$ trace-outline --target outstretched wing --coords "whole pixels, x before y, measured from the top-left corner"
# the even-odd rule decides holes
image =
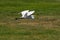
[[[26,10],[21,12],[23,18],[26,14],[26,12],[27,14],[29,10]]]
[[[31,11],[27,13],[27,16],[33,15],[32,14],[36,11]]]

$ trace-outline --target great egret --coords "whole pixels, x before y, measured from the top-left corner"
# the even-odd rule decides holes
[[[24,19],[24,18],[29,19],[34,19],[34,15],[32,15],[35,11],[23,10],[25,11],[23,11],[19,13],[18,14],[22,13],[20,14],[22,14],[22,17],[19,18]]]

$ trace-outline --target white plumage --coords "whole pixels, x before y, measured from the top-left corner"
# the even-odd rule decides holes
[[[27,14],[29,10],[26,10],[21,12],[22,16],[23,19],[24,16],[24,19],[27,15],[25,14]]]
[[[32,11],[26,10],[21,12],[22,16],[21,18],[25,18],[34,19],[34,15],[31,15],[36,11]],[[20,14],[20,13],[19,12],[19,14]]]
[[[30,11],[27,13],[27,17],[28,16],[32,15],[35,11]]]

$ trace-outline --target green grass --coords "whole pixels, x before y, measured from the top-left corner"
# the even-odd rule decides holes
[[[39,0],[37,0],[37,1],[36,0],[27,0],[25,1],[25,0],[16,0],[15,2],[14,0],[6,0],[6,1],[3,1],[4,0],[0,1],[0,13],[8,13],[12,15],[12,13],[17,13],[23,10],[30,9],[30,10],[35,10],[37,12],[35,13],[36,15],[60,15],[60,12],[59,12],[60,11],[60,3],[59,2],[50,2],[50,1],[49,2],[41,1],[41,0],[39,1]],[[35,3],[34,1],[36,1]],[[47,0],[46,0],[47,1]],[[28,2],[27,2],[28,1]]]
[[[60,40],[60,30],[55,30],[59,28],[60,27],[53,29],[55,28],[51,29],[53,28],[50,29],[47,29],[41,26],[28,26],[30,25],[26,26],[28,25],[23,25],[11,26],[4,25],[0,25],[0,40]]]
[[[0,0],[0,40],[60,40],[60,0]],[[16,14],[22,11],[23,10],[35,10],[35,14],[34,14],[36,18],[34,20],[26,19],[19,20],[15,20],[16,17],[20,17],[21,15]]]

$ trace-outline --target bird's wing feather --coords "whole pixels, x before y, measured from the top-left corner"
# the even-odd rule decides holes
[[[33,15],[32,14],[36,11],[31,11],[27,13],[27,16]]]
[[[26,10],[21,12],[23,18],[25,15],[29,10]]]

